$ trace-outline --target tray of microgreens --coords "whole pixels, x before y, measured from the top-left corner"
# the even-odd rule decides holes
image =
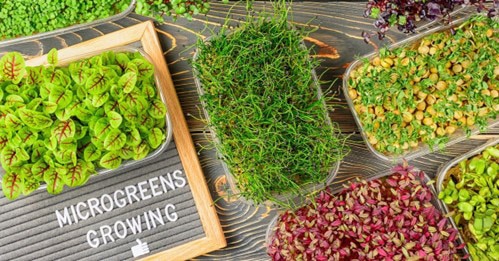
[[[439,197],[444,203],[446,212],[450,213],[451,216],[458,228],[461,236],[466,244],[470,257],[474,260],[499,260],[499,143],[499,139],[490,141],[470,152],[458,157],[441,167],[437,179],[437,189],[439,192]]]
[[[499,125],[499,120],[496,119],[499,108],[499,59],[497,59],[499,47],[498,32],[499,23],[497,19],[491,19],[481,14],[455,21],[453,30],[448,30],[449,26],[439,27],[368,55],[351,64],[344,76],[343,90],[352,113],[366,143],[373,153],[380,158],[393,161],[418,157],[462,140],[473,134],[483,131],[490,127]]]
[[[73,31],[122,18],[132,12],[135,6],[135,0],[89,0],[67,1],[48,1],[34,0],[32,1],[2,1],[0,12],[0,45],[9,44],[15,42],[20,42],[45,37],[49,35],[61,34],[69,31]]]
[[[267,253],[274,260],[455,260],[464,254],[460,250],[465,246],[460,241],[457,230],[445,215],[428,176],[418,169],[404,164],[396,166],[391,170],[382,172],[367,180],[360,180],[344,185],[343,189],[333,190],[329,187],[319,193],[315,199],[297,210],[287,210],[276,217],[268,226],[266,239]]]
[[[0,161],[4,172],[2,176],[2,191],[7,198],[14,199],[22,194],[27,195],[39,188],[45,188],[50,194],[59,194],[65,186],[72,187],[84,185],[92,175],[109,173],[155,157],[163,151],[171,139],[172,133],[171,125],[161,89],[155,76],[155,69],[146,54],[133,47],[120,47],[108,51],[88,54],[85,59],[75,58],[58,61],[56,49],[51,50],[47,56],[48,65],[26,66],[23,56],[15,52],[5,54],[0,60]]]
[[[271,13],[263,12],[254,17],[248,13],[246,19],[236,29],[229,31],[225,28],[207,41],[198,40],[197,49],[193,62],[197,86],[209,129],[214,136],[215,146],[230,178],[235,180],[236,193],[243,198],[257,204],[266,201],[270,201],[283,205],[294,196],[305,195],[316,189],[316,184],[323,184],[332,179],[336,172],[339,162],[345,154],[344,139],[339,133],[339,128],[330,122],[324,96],[317,81],[314,70],[317,63],[309,58],[309,51],[303,44],[304,32],[292,27],[288,21],[288,11],[283,3],[275,3]]]

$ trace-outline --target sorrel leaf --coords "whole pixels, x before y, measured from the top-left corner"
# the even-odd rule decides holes
[[[48,128],[52,125],[53,121],[48,115],[37,111],[22,108],[18,110],[19,118],[20,116],[21,121],[29,127],[36,130],[42,130],[46,128]]]
[[[104,147],[106,150],[113,151],[121,149],[125,144],[126,140],[126,135],[119,130],[117,129],[112,129],[107,135],[105,139],[104,140]]]
[[[70,119],[71,120],[65,121],[56,121],[53,128],[52,129],[52,134],[55,138],[59,144],[63,140],[74,137],[75,131],[75,125],[74,121]]]
[[[25,63],[24,59],[20,53],[16,52],[12,52],[4,55],[0,60],[0,64],[1,68],[0,75],[4,80],[10,80],[13,84],[18,84],[26,74]]]
[[[148,110],[149,115],[154,118],[158,119],[160,118],[164,118],[166,114],[166,108],[164,104],[161,100],[154,100],[152,104],[151,105],[150,110]]]
[[[51,168],[50,170],[45,172],[44,175],[44,180],[47,185],[47,189],[48,193],[53,194],[59,194],[63,189],[65,182],[65,172],[60,169],[53,169]]]
[[[118,113],[114,111],[109,111],[107,114],[111,127],[115,128],[119,128],[123,120],[122,116]]]
[[[164,139],[165,139],[165,136],[163,132],[158,128],[154,128],[148,135],[148,141],[151,148],[155,149],[159,147]]]
[[[130,93],[135,87],[137,80],[137,74],[134,72],[127,72],[121,76],[118,82],[118,87],[123,90],[124,93]]]
[[[111,151],[103,155],[103,156],[100,160],[100,165],[105,168],[110,169],[114,169],[118,168],[121,164],[122,159],[121,158],[118,151]]]
[[[7,198],[12,200],[16,198],[20,195],[24,188],[24,179],[19,173],[15,172],[7,172],[2,178],[2,189],[4,194]]]
[[[57,49],[53,48],[52,48],[47,55],[47,62],[51,65],[57,65],[58,61],[58,54]]]

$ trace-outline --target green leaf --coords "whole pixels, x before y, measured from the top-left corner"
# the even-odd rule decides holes
[[[97,95],[93,95],[92,98],[92,106],[96,107],[100,107],[104,105],[109,99],[110,96],[108,92],[105,92]]]
[[[17,134],[21,140],[22,142],[21,146],[30,146],[34,144],[38,139],[38,132],[30,130],[29,128],[23,128],[17,132]]]
[[[154,66],[148,61],[144,58],[137,58],[139,59],[134,59],[130,62],[137,66],[137,73],[138,78],[142,79],[146,79],[152,77],[154,73]]]
[[[153,99],[156,97],[156,91],[154,87],[148,84],[143,84],[142,91],[142,93],[148,97],[148,98]]]
[[[19,118],[20,116],[21,121],[29,127],[36,130],[41,130],[47,128],[51,126],[53,122],[51,118],[45,114],[37,111],[22,108],[18,110]]]
[[[9,137],[7,133],[4,133],[0,131],[0,151],[2,150],[8,145],[9,141]]]
[[[75,134],[75,124],[73,120],[69,119],[68,121],[56,121],[53,128],[52,129],[52,134],[56,139],[58,143],[68,138],[73,138]]]
[[[47,55],[47,60],[48,64],[53,65],[57,65],[58,61],[58,54],[57,49],[53,48],[52,48]]]
[[[105,168],[110,169],[114,169],[118,168],[121,164],[122,160],[119,154],[119,151],[111,151],[103,155],[103,156],[100,161],[100,165]]]
[[[0,60],[0,64],[1,68],[0,75],[4,79],[10,80],[13,84],[18,84],[26,74],[25,63],[24,59],[20,53],[16,52],[9,52],[4,55]]]
[[[124,74],[123,74],[118,81],[118,88],[122,89],[124,93],[129,93],[135,88],[137,80],[137,74],[134,72],[128,72]]]
[[[26,107],[28,109],[33,110],[37,110],[37,109],[43,101],[41,98],[35,98],[31,100]]]
[[[108,78],[104,72],[96,71],[93,72],[88,78],[88,79],[85,84],[86,89],[88,93],[92,95],[96,95],[101,94],[107,91],[110,87],[110,82]]]
[[[88,162],[95,161],[99,159],[102,151],[99,149],[93,144],[89,144],[84,150],[84,160]]]
[[[85,169],[81,161],[78,161],[76,165],[73,166],[68,168],[68,172],[67,170],[65,181],[67,182],[65,184],[69,186],[69,187],[73,187],[81,185],[87,179]]]
[[[22,193],[26,196],[37,190],[40,186],[40,182],[32,179],[26,179],[24,183],[24,187]]]
[[[33,164],[31,168],[32,174],[35,180],[40,181],[42,181],[44,178],[45,173],[51,172],[56,170],[54,169],[46,163],[45,162],[43,159],[39,159],[36,163]]]
[[[90,127],[93,131],[94,135],[98,136],[99,137],[103,137],[107,136],[107,134],[111,129],[111,125],[108,119],[106,118],[101,118],[96,122],[94,126],[90,126]]]
[[[118,113],[114,111],[109,111],[107,114],[109,120],[110,126],[116,129],[121,125],[123,119],[121,115]]]
[[[139,146],[134,147],[134,152],[135,154],[133,158],[135,160],[139,160],[144,158],[148,155],[149,151],[149,146],[143,140],[143,142],[138,145]]]
[[[158,148],[162,143],[164,141],[165,137],[164,133],[159,128],[155,128],[149,133],[148,134],[148,141],[150,146],[154,149]]]
[[[87,80],[90,75],[91,71],[87,70],[88,66],[88,62],[84,61],[80,61],[82,62],[71,63],[69,66],[69,70],[71,77],[75,82],[75,83],[79,85],[83,85]]]
[[[122,53],[116,53],[115,57],[116,59],[117,65],[123,70],[125,70],[126,69],[128,64],[129,64],[130,60],[127,55],[128,54]]]
[[[52,88],[48,97],[49,97],[49,101],[52,102],[56,103],[58,107],[58,109],[62,109],[68,106],[73,100],[73,94],[71,90],[68,90],[62,87],[56,86],[52,86]]]
[[[2,151],[0,158],[2,165],[5,170],[8,170],[13,167],[20,165],[25,161],[29,160],[29,156],[23,148],[17,148],[5,147]]]
[[[4,194],[7,198],[11,200],[16,199],[20,195],[24,188],[24,178],[20,173],[12,172],[7,171],[3,176],[2,179],[2,189]]]
[[[138,146],[142,141],[142,139],[139,131],[135,128],[131,128],[130,131],[130,133],[128,135],[127,144],[133,147]]]
[[[47,189],[48,193],[53,194],[58,194],[62,192],[65,182],[65,172],[58,168],[54,171],[49,171],[44,173],[44,180],[47,185]]]
[[[107,135],[104,141],[104,148],[107,150],[112,151],[121,149],[125,144],[126,140],[126,135],[123,133],[118,129],[112,129]]]
[[[466,202],[459,202],[457,206],[458,206],[459,210],[462,212],[472,212],[474,207],[470,203]]]
[[[47,150],[47,148],[45,146],[44,141],[40,140],[37,140],[32,146],[31,156],[30,160],[31,162],[35,162],[42,158],[42,157],[45,153]]]
[[[26,79],[26,84],[31,85],[37,85],[43,82],[43,74],[42,74],[44,67],[42,66],[38,66],[34,67],[26,67],[27,76]]]
[[[134,154],[134,152],[133,148],[127,145],[125,146],[119,150],[119,154],[121,158],[127,160],[133,158]]]
[[[71,164],[75,165],[77,161],[77,157],[76,150],[64,149],[60,149],[62,150],[54,151],[54,155],[57,162],[61,164]]]
[[[20,107],[24,106],[24,100],[21,96],[12,94],[6,97],[4,105],[8,106],[9,107]]]
[[[22,121],[17,117],[13,114],[10,114],[10,113],[6,115],[5,120],[5,125],[7,129],[12,131],[16,130],[22,126]]]
[[[148,111],[149,115],[154,118],[157,119],[166,117],[166,112],[167,112],[166,108],[164,104],[161,100],[157,99],[155,100],[154,100],[151,106]]]

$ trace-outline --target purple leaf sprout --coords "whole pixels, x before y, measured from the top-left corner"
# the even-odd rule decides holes
[[[450,14],[456,7],[463,6],[475,6],[478,13],[486,11],[489,17],[493,17],[497,15],[499,11],[499,0],[494,0],[492,5],[488,7],[485,4],[486,0],[429,0],[425,1],[411,0],[368,0],[364,14],[365,17],[370,17],[374,19],[373,25],[377,30],[377,35],[380,40],[384,38],[386,33],[391,26],[396,26],[399,31],[406,33],[415,33],[416,23],[421,20],[427,20],[432,21],[436,19],[441,19],[446,23],[450,22]],[[362,35],[365,41],[369,43],[369,38],[376,34],[362,32]]]
[[[268,254],[274,260],[420,260],[453,260],[458,258],[458,250],[465,246],[456,244],[457,231],[448,220],[431,202],[434,197],[430,189],[423,181],[424,173],[406,165],[398,165],[393,170],[393,174],[380,179],[350,183],[340,192],[334,195],[328,187],[316,197],[315,202],[294,211],[288,210],[279,216],[273,232],[269,235]]]

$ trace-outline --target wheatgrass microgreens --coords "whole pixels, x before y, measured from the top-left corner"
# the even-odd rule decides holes
[[[219,140],[217,147],[235,180],[242,196],[257,203],[269,200],[282,204],[276,196],[281,193],[301,194],[303,188],[306,184],[324,182],[334,164],[343,158],[346,152],[344,141],[336,125],[328,124],[327,109],[324,104],[324,97],[318,98],[318,91],[312,72],[317,63],[309,58],[309,51],[302,43],[305,32],[293,28],[287,20],[289,12],[284,3],[280,2],[274,4],[273,14],[262,12],[255,17],[248,14],[244,22],[232,31],[222,28],[221,32],[206,42],[198,40],[198,55],[193,62],[204,93],[201,98],[209,115],[209,127],[214,130]]]
[[[486,129],[490,120],[496,119],[499,109],[499,60],[498,21],[485,16],[477,15],[464,22],[452,34],[448,31],[433,33],[410,45],[389,50],[384,48],[372,59],[363,61],[360,66],[351,71],[348,80],[348,94],[353,103],[369,142],[376,150],[386,155],[400,155],[425,143],[431,148],[442,147],[457,130],[462,129],[468,136],[472,128]]]
[[[499,145],[489,147],[477,156],[462,161],[457,165],[449,170],[443,185],[443,190],[439,193],[439,198],[443,200],[451,212],[454,220],[464,239],[467,244],[468,250],[473,260],[499,260],[499,149]]]
[[[456,245],[457,231],[443,214],[433,204],[434,197],[432,191],[424,182],[424,173],[410,166],[400,165],[394,168],[391,175],[368,181],[364,180],[350,183],[339,193],[333,194],[329,187],[322,191],[312,203],[293,211],[288,210],[279,216],[276,224],[268,238],[267,252],[273,260],[441,260],[457,260],[457,251],[465,245]]]

